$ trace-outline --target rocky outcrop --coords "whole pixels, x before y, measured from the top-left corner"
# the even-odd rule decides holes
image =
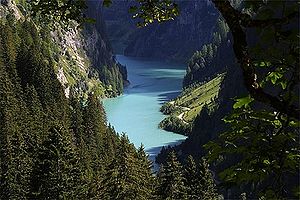
[[[0,0],[0,18],[7,16],[9,14],[15,15],[13,16],[18,20],[24,17],[23,16],[22,14],[16,5],[14,1],[8,0]]]
[[[87,5],[88,7],[85,13],[88,18],[92,18],[97,22],[85,25],[83,32],[85,44],[85,47],[87,54],[91,60],[93,65],[97,68],[99,68],[103,65],[111,66],[115,64],[115,61],[113,57],[113,52],[106,33],[106,26],[102,14],[102,1],[87,0]]]
[[[91,0],[87,2],[88,9],[86,11],[86,16],[95,19],[95,23],[91,24],[86,24],[83,28],[78,26],[77,22],[71,22],[68,28],[63,27],[57,22],[48,27],[50,31],[49,36],[52,40],[51,44],[49,44],[49,49],[52,53],[54,61],[54,68],[57,74],[57,76],[64,88],[66,96],[68,97],[71,89],[80,96],[87,97],[88,93],[92,92],[99,96],[104,97],[115,96],[122,93],[124,84],[128,84],[127,77],[127,72],[126,68],[115,61],[112,50],[106,35],[105,24],[102,17],[102,6],[100,1],[93,1]],[[11,14],[18,20],[23,20],[26,18],[22,15],[27,15],[28,13],[26,2],[9,0],[0,0],[0,17],[3,18]],[[41,29],[40,24],[36,21],[36,28]],[[45,24],[43,24],[43,29],[45,28]]]
[[[7,5],[11,4],[11,0],[0,0],[0,3],[5,6],[9,6]]]

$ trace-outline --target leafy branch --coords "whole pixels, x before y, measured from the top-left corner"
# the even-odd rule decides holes
[[[297,14],[291,14],[286,17],[281,19],[261,20],[253,20],[249,19],[250,15],[243,14],[232,7],[228,0],[212,0],[215,5],[221,13],[225,19],[232,33],[234,42],[233,46],[236,57],[242,69],[243,73],[244,82],[247,89],[252,97],[256,100],[265,104],[269,105],[277,110],[290,116],[296,119],[300,120],[300,110],[298,106],[292,105],[288,102],[284,100],[272,95],[264,90],[259,84],[257,80],[257,74],[255,68],[254,62],[250,55],[248,50],[247,35],[244,26],[259,27],[266,24],[271,25],[275,25],[280,22],[281,23],[285,23],[292,18],[296,18]],[[241,18],[239,17],[244,16]]]

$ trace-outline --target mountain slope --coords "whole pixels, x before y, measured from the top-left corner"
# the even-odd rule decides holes
[[[86,11],[88,16],[96,20],[95,24],[86,24],[82,29],[75,22],[71,22],[69,26],[67,27],[62,26],[58,21],[53,24],[45,23],[47,21],[42,19],[39,22],[37,19],[33,19],[38,29],[43,29],[43,33],[47,39],[46,41],[54,59],[54,69],[60,81],[64,87],[66,96],[69,96],[70,90],[71,89],[86,99],[89,92],[93,92],[98,96],[115,96],[121,94],[123,90],[123,86],[128,84],[126,68],[115,61],[109,42],[107,39],[105,31],[105,24],[102,18],[101,4],[94,5],[95,1],[88,1],[89,9]],[[18,20],[22,21],[31,16],[29,16],[27,3],[22,1],[2,1],[0,8],[0,16],[3,18],[12,14]]]
[[[225,126],[222,119],[231,111],[233,103],[233,98],[246,93],[241,75],[241,72],[237,65],[232,47],[232,39],[228,32],[228,28],[226,24],[222,19],[217,19],[216,29],[213,34],[214,36],[210,42],[204,45],[200,51],[196,51],[189,61],[187,68],[187,73],[184,78],[183,83],[184,88],[182,94],[176,98],[174,103],[184,105],[191,109],[185,110],[181,119],[168,123],[168,130],[174,131],[183,125],[184,121],[189,123],[188,129],[179,128],[178,133],[188,135],[188,138],[181,144],[175,147],[165,149],[157,156],[157,162],[164,162],[168,152],[175,150],[181,154],[181,159],[185,159],[187,155],[191,154],[196,157],[202,156],[205,152],[202,146],[213,139],[224,130]],[[161,111],[172,115],[166,120],[175,118],[171,116],[178,114],[177,110],[174,112],[168,107],[172,101],[167,103],[162,107]],[[161,128],[167,128],[162,120]]]
[[[115,52],[122,53],[128,56],[146,57],[159,58],[159,59],[185,62],[197,50],[204,44],[211,40],[215,22],[219,16],[210,1],[200,1],[193,0],[189,1],[178,1],[179,5],[181,9],[181,13],[177,19],[160,24],[153,24],[148,27],[142,28],[135,28],[135,20],[131,19],[131,14],[128,13],[128,8],[133,5],[133,1],[115,1],[111,8],[104,9],[104,18],[108,26],[107,30]]]

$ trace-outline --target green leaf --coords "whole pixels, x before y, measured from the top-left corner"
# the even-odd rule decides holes
[[[282,89],[286,89],[287,85],[287,81],[282,81],[280,82]]]
[[[269,73],[267,77],[266,76],[266,80],[269,80],[273,83],[271,84],[276,84],[277,80],[283,77],[283,74],[277,71],[275,71],[270,73]]]
[[[291,126],[295,128],[299,128],[300,126],[300,121],[292,121],[288,124]]]
[[[264,160],[263,163],[267,165],[270,165],[270,161],[268,160]]]
[[[255,66],[264,67],[270,67],[271,66],[271,62],[266,61],[262,61],[254,64]]]
[[[250,103],[254,100],[252,97],[248,96],[246,97],[240,98],[236,100],[236,102],[233,106],[234,109],[245,107],[246,109]]]

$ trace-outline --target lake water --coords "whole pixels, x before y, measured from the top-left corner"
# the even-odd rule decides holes
[[[185,136],[162,130],[158,128],[159,122],[165,117],[159,110],[162,104],[168,100],[175,97],[181,92],[182,82],[185,72],[185,68],[184,64],[172,64],[144,59],[121,56],[117,56],[117,61],[126,66],[128,71],[128,78],[131,83],[129,87],[125,89],[124,93],[125,94],[116,98],[106,99],[103,102],[107,114],[108,122],[114,126],[119,133],[124,132],[127,134],[131,142],[137,147],[143,144],[152,161],[162,147],[166,145],[173,145],[185,139]]]

